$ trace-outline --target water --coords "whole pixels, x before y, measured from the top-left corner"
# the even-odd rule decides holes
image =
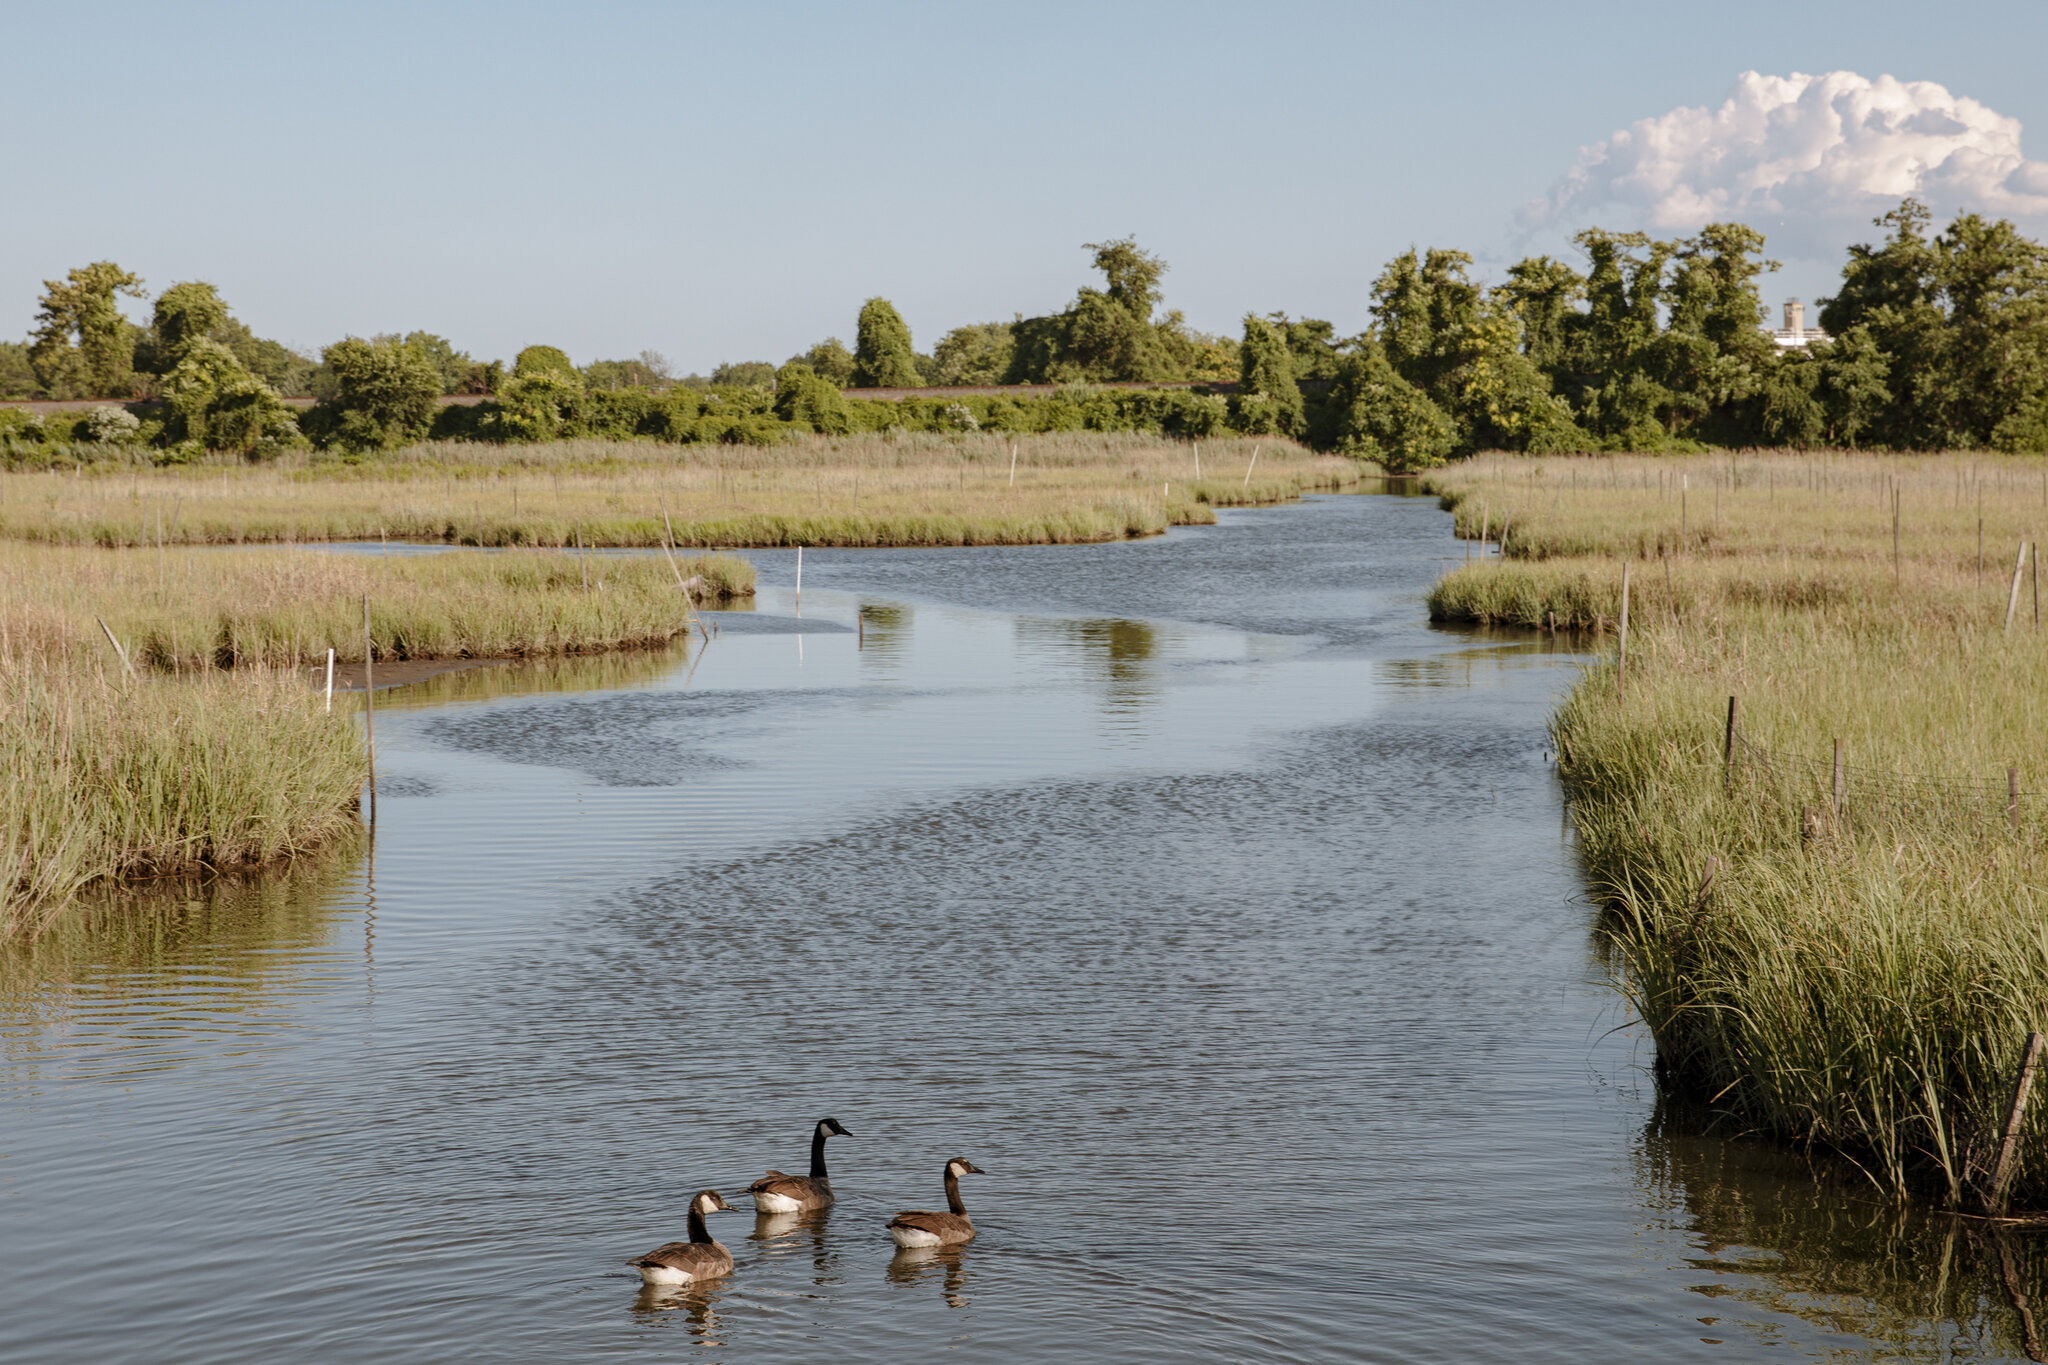
[[[974,1360],[2003,1359],[2025,1349],[2011,1288],[2040,1297],[2041,1241],[1893,1206],[1770,1148],[1709,1138],[1654,1103],[1645,1044],[1618,1012],[1595,952],[1543,730],[1577,659],[1539,641],[1429,630],[1418,595],[1456,546],[1428,500],[1332,496],[1130,545],[807,555],[799,623],[789,555],[762,553],[759,609],[729,616],[709,647],[458,673],[387,694],[378,711],[383,806],[376,839],[270,879],[115,898],[0,968],[0,1359],[39,1360],[861,1360],[950,1351]],[[810,1125],[830,1113],[854,1133],[831,1143],[838,1207],[793,1229],[713,1216],[739,1267],[713,1290],[659,1299],[623,1262],[677,1236],[695,1189],[737,1193],[769,1166],[802,1170]],[[960,1154],[988,1170],[965,1184],[981,1237],[958,1253],[898,1258],[882,1226],[894,1209],[935,1205],[943,1161]]]

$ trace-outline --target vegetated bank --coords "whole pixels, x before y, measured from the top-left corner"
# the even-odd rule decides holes
[[[102,546],[394,539],[495,546],[654,546],[671,536],[684,546],[887,546],[1072,543],[1158,534],[1172,525],[1213,521],[1215,506],[1282,501],[1307,492],[1355,487],[1369,467],[1277,437],[1173,442],[1145,434],[1081,432],[1017,438],[964,433],[811,437],[765,446],[676,446],[646,441],[580,440],[517,446],[441,441],[347,458],[299,453],[271,462],[160,467],[113,460],[0,475],[0,538]]]
[[[2048,527],[2048,465],[1983,454],[1915,457],[1826,454],[1694,458],[1482,458],[1431,477],[1465,537],[1506,537],[1504,557],[1459,568],[1437,583],[1429,602],[1437,619],[1599,629],[1610,647],[1565,701],[1553,725],[1561,772],[1622,987],[1656,1038],[1659,1071],[1675,1091],[1706,1103],[1722,1123],[1843,1152],[1885,1188],[1930,1187],[1966,1207],[1987,1203],[2024,1043],[2048,1018],[2048,637],[2040,625],[2031,547]],[[2048,1104],[2034,1104],[2020,1131],[2014,1198],[2048,1205]],[[1624,560],[1631,560],[1626,673],[1615,650]]]
[[[262,864],[322,847],[353,829],[368,758],[350,705],[329,712],[300,669],[335,653],[345,661],[364,658],[363,602],[369,598],[372,643],[379,659],[557,654],[663,643],[686,629],[691,612],[676,579],[694,579],[704,601],[753,591],[750,566],[726,556],[587,557],[550,551],[395,557],[345,556],[319,551],[102,550],[0,545],[0,681],[12,703],[0,713],[0,829],[0,933],[33,932],[82,888],[106,879]]]

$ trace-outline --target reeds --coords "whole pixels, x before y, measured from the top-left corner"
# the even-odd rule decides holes
[[[1506,558],[1455,570],[1431,594],[1438,618],[1612,628],[1619,613],[1621,555],[1636,554],[1626,699],[1610,662],[1589,670],[1552,725],[1587,872],[1605,907],[1602,923],[1624,990],[1657,1039],[1660,1068],[1678,1090],[1706,1101],[1725,1123],[1844,1152],[1884,1189],[1927,1186],[1962,1204],[1979,1203],[2026,1034],[2048,1026],[2048,640],[2034,625],[2029,578],[2012,628],[2005,626],[2017,542],[2030,521],[2048,522],[2038,497],[2041,462],[1962,457],[1899,459],[1832,454],[1814,458],[1486,462],[1442,480],[1469,534],[1513,511]],[[2048,1203],[2048,1106],[2035,1105],[2024,1124],[2017,1199]],[[1977,487],[1985,489],[1986,569],[1976,571]],[[1740,698],[1734,744],[1725,732],[1728,697]]]
[[[268,466],[208,465],[150,470],[115,463],[76,471],[0,473],[0,537],[58,544],[125,546],[390,539],[490,546],[652,546],[662,542],[667,514],[678,544],[692,546],[915,546],[1089,542],[1155,534],[1172,525],[1213,521],[1213,506],[1277,501],[1359,482],[1360,465],[1272,438],[1203,442],[1204,478],[1196,478],[1194,450],[1186,443],[1126,434],[1080,433],[1020,436],[899,434],[817,437],[771,446],[687,446],[587,440],[516,446],[434,442],[357,460],[300,458]]]

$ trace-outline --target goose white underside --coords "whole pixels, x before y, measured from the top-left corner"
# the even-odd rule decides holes
[[[889,1230],[896,1244],[901,1248],[907,1249],[936,1247],[942,1244],[941,1240],[936,1234],[920,1229],[891,1226]]]
[[[649,1285],[670,1286],[688,1284],[694,1282],[694,1276],[689,1271],[667,1266],[643,1266],[638,1267],[644,1283]]]
[[[802,1212],[804,1207],[801,1201],[785,1195],[765,1191],[753,1194],[758,1212],[772,1214],[780,1214]]]

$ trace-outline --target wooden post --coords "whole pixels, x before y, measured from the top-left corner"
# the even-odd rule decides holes
[[[1901,557],[1900,548],[1901,538],[1900,515],[1900,495],[1898,489],[1893,489],[1893,550],[1895,587],[1900,581],[1901,569]]]
[[[1260,444],[1256,444],[1248,465],[1243,486],[1248,489],[1249,480],[1261,449]]]
[[[1832,808],[1834,819],[1838,822],[1842,819],[1846,793],[1846,772],[1844,743],[1839,737],[1834,742]]]
[[[2008,602],[2003,625],[2004,633],[2009,634],[2019,601],[2028,547],[2026,541],[2021,541],[2011,582]]]
[[[1687,513],[1689,492],[1689,475],[1681,475],[1681,531],[1680,548],[1684,548],[1688,533],[1688,517]]]
[[[1733,744],[1736,732],[1737,714],[1737,697],[1731,694],[1728,699],[1724,738],[1724,777],[1732,768]]]
[[[1011,458],[1009,472],[1009,487],[1014,488],[1017,457],[1017,444],[1013,440],[1010,444]],[[1199,457],[1197,452],[1196,460],[1197,466],[1197,477],[1199,477]]]
[[[362,598],[365,647],[364,690],[365,696],[366,747],[369,763],[370,822],[373,827],[376,819],[376,780],[374,746],[374,688],[373,663],[374,647],[371,632],[369,598],[367,594]]]
[[[2015,1171],[2019,1134],[2044,1043],[2043,1035],[2036,1031],[2029,1033],[2004,1126],[2001,1143],[1993,1169],[1986,1204],[1986,1211],[1995,1215],[2003,1212],[2009,1183]]]
[[[1499,554],[1504,559],[1512,517],[1511,509],[1504,518],[1501,536],[1499,542]]]
[[[327,651],[325,686],[325,712],[331,715],[335,659],[335,650],[330,647]]]
[[[128,677],[133,679],[137,676],[135,670],[125,649],[104,621],[96,616],[95,619],[117,654]]]
[[[2014,834],[2018,835],[2020,831],[2020,810],[2017,765],[2008,765],[2008,815]]]
[[[1628,628],[1630,609],[1630,561],[1625,560],[1622,587],[1619,622],[1619,644],[1617,686],[1618,697],[1625,702]]]
[[[1202,476],[1199,458],[1199,442],[1195,440],[1192,444],[1196,479],[1200,480]],[[1014,451],[1015,447],[1013,442],[1013,468],[1014,466]]]

